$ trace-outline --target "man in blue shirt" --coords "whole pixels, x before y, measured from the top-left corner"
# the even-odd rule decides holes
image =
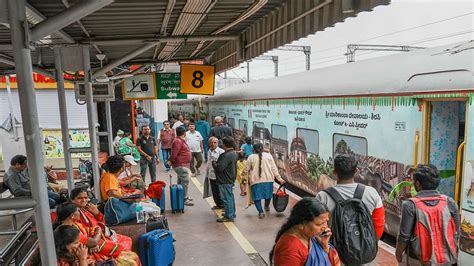
[[[243,153],[245,158],[249,158],[247,157],[253,154],[253,145],[251,144],[252,140],[250,136],[246,136],[248,137],[245,137],[245,144],[242,144],[239,151]]]
[[[210,133],[211,129],[209,124],[206,120],[206,117],[203,115],[201,115],[199,120],[195,123],[196,130],[200,133],[203,139],[203,144],[205,161],[207,162],[208,158],[208,152],[209,148],[208,144],[208,140]]]

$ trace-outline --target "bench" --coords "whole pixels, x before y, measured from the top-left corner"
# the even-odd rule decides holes
[[[109,228],[113,229],[115,231],[119,234],[123,235],[128,236],[132,239],[132,251],[137,252],[135,253],[140,254],[139,251],[139,239],[141,235],[146,233],[146,223],[138,223],[135,221],[131,221],[126,223],[113,226],[109,226]]]

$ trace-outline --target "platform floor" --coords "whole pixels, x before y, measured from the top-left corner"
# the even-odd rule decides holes
[[[175,239],[176,260],[174,265],[268,265],[269,259],[269,253],[274,243],[275,234],[288,217],[291,208],[297,200],[296,196],[291,196],[289,206],[283,214],[277,214],[272,208],[264,219],[258,219],[257,212],[254,205],[245,210],[245,197],[240,196],[240,190],[238,186],[234,186],[234,192],[236,204],[236,213],[237,217],[233,223],[216,223],[220,211],[215,212],[210,209],[214,204],[211,196],[208,200],[202,198],[204,174],[191,179],[189,186],[189,194],[196,206],[186,207],[184,213],[174,214],[170,211],[169,190],[167,189],[165,214],[167,218]],[[393,254],[393,248],[381,242],[377,259],[369,265],[393,266],[398,265]],[[169,184],[169,176],[171,172],[173,178],[172,183],[176,183],[176,175],[173,171],[166,173],[160,163],[157,172],[158,180],[164,180]],[[9,218],[5,217],[0,217],[0,229],[7,230],[12,226]],[[28,218],[32,213],[19,216],[19,225]],[[134,166],[134,173],[139,173],[139,166]],[[201,167],[201,172],[204,173],[205,166]],[[150,182],[148,174],[146,183]]]
[[[253,205],[245,210],[245,197],[241,196],[239,186],[234,186],[234,193],[236,205],[236,213],[237,217],[233,223],[217,223],[216,220],[221,211],[215,212],[210,209],[214,204],[212,198],[203,199],[202,195],[204,179],[204,173],[195,178],[191,178],[189,189],[189,194],[195,206],[185,207],[185,213],[173,214],[170,210],[168,194],[165,214],[169,222],[170,228],[174,233],[176,254],[175,265],[231,265],[269,265],[269,253],[273,246],[276,233],[280,227],[287,219],[292,206],[296,203],[297,198],[292,196],[287,210],[281,214],[277,214],[272,207],[270,212],[266,212],[266,217],[258,220],[257,211]],[[378,256],[374,262],[368,265],[375,265],[394,266],[398,264],[393,253],[393,248],[381,242]],[[158,179],[169,182],[169,175],[160,166],[157,171]],[[176,183],[176,174],[170,171],[173,175],[173,183]],[[201,172],[205,173],[203,165]]]

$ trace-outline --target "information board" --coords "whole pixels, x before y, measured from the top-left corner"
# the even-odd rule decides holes
[[[187,95],[180,93],[180,73],[156,73],[157,96],[157,99],[187,99]]]

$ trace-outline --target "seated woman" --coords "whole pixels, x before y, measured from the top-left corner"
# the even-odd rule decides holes
[[[122,246],[124,250],[131,250],[132,246],[132,240],[129,236],[121,235],[116,233],[105,225],[104,215],[99,211],[97,206],[89,202],[90,201],[89,197],[85,188],[76,188],[71,191],[70,198],[71,202],[75,204],[79,211],[80,217],[78,222],[82,224],[85,227],[100,227],[102,233],[107,239],[112,241]]]
[[[95,261],[88,256],[88,251],[87,247],[80,242],[80,231],[73,226],[69,225],[62,225],[57,228],[53,231],[54,237],[56,254],[58,262],[57,266],[76,266],[74,265],[83,266],[94,265]]]
[[[123,190],[127,193],[132,193],[136,190],[139,190],[141,194],[142,193],[143,193],[145,188],[145,184],[142,178],[139,174],[133,174],[132,170],[132,166],[137,165],[132,155],[125,155],[124,157],[123,155],[124,161],[124,170],[118,177],[119,183]]]
[[[329,214],[327,207],[317,199],[306,197],[299,201],[292,209],[291,214],[286,223],[282,226],[277,235],[275,240],[275,244],[270,254],[270,262],[273,261],[275,266],[295,266],[299,265],[304,266],[339,266],[340,262],[337,252],[329,243],[330,238],[332,234],[328,226]]]
[[[78,207],[73,203],[62,203],[57,209],[57,220],[55,224],[56,228],[61,225],[69,225],[77,228],[80,232],[80,242],[90,248],[91,253],[96,261],[105,261],[113,258],[118,265],[140,265],[139,257],[134,252],[123,250],[123,247],[106,238],[99,227],[84,227],[80,221],[80,215]]]
[[[118,150],[120,155],[126,155],[128,154],[133,156],[136,161],[140,160],[140,154],[137,149],[136,145],[133,142],[131,138],[132,136],[130,132],[126,132],[123,137],[119,142],[119,146]]]

